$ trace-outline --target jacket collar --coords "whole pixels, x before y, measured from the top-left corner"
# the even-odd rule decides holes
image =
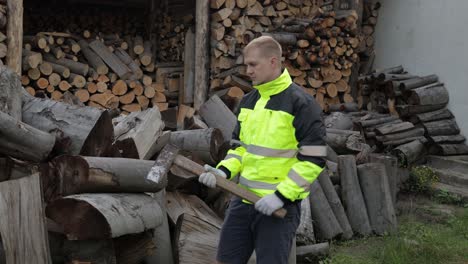
[[[266,83],[254,86],[255,89],[257,89],[262,97],[266,96],[267,97],[277,94],[283,91],[289,87],[292,83],[292,80],[286,68],[281,75],[277,78],[276,79]]]

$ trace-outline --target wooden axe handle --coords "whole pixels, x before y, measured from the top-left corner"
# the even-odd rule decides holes
[[[260,197],[253,193],[241,187],[235,183],[222,177],[218,175],[214,175],[216,176],[216,185],[223,190],[227,191],[235,195],[252,203],[256,203],[261,197]],[[177,155],[175,159],[174,164],[180,167],[197,175],[200,175],[205,172],[205,169],[199,164],[181,155]],[[274,216],[280,218],[284,218],[288,210],[281,208],[272,213]]]

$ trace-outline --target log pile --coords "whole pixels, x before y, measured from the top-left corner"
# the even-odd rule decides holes
[[[368,120],[361,120],[356,123],[368,139],[376,143],[382,150],[391,151],[399,157],[399,161],[402,165],[407,166],[421,160],[426,154],[445,155],[458,155],[468,153],[468,148],[464,143],[466,138],[460,134],[460,130],[452,113],[447,107],[449,100],[448,90],[435,74],[424,76],[412,75],[404,71],[403,66],[398,66],[371,73],[361,77],[360,96],[358,100],[363,109],[378,111],[383,114],[374,113],[374,117],[367,116]]]
[[[44,15],[45,10],[38,8],[26,10],[25,32],[23,54],[23,74],[21,80],[23,85],[32,96],[52,98],[57,101],[65,101],[69,93],[75,95],[83,104],[103,109],[118,109],[125,113],[140,111],[156,105],[162,111],[169,107],[178,105],[179,90],[184,84],[184,52],[185,34],[193,19],[189,17],[184,19],[183,23],[176,24],[167,15],[155,30],[158,34],[157,42],[145,36],[143,20],[129,14],[101,13],[86,9],[79,15],[66,12],[61,16]]]
[[[314,96],[324,109],[332,104],[349,103],[354,101],[349,83],[351,78],[353,65],[358,61],[359,29],[357,25],[358,15],[355,10],[339,10],[326,13],[311,1],[245,1],[216,0],[211,2],[211,81],[210,90],[212,94],[220,90],[225,94],[229,93],[233,89],[249,92],[252,88],[246,77],[245,66],[243,66],[242,48],[250,42],[253,38],[264,35],[273,36],[283,47],[283,52],[286,67],[296,83],[304,87],[305,91]]]

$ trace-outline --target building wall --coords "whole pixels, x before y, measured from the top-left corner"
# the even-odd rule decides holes
[[[401,65],[411,73],[422,75],[437,74],[448,90],[450,95],[449,109],[454,113],[458,124],[464,135],[468,136],[468,17],[465,12],[468,8],[468,0],[451,0],[447,1],[433,0],[379,0],[382,4],[379,14],[378,24],[376,30],[376,60],[373,68],[382,68]]]

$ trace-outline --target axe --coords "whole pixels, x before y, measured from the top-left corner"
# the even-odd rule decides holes
[[[159,155],[147,176],[147,179],[158,182],[163,181],[167,181],[167,175],[172,163],[182,168],[199,176],[200,175],[205,172],[203,166],[179,154],[179,149],[171,144],[167,144],[162,150]],[[221,189],[239,197],[252,203],[256,203],[261,197],[241,187],[235,183],[221,176],[215,174],[216,178],[216,186]],[[284,218],[287,212],[285,208],[281,208],[272,213],[274,216],[280,218]]]

